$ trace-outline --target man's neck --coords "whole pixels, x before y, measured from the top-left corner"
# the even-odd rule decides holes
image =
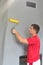
[[[38,35],[36,34],[32,34],[32,37]]]

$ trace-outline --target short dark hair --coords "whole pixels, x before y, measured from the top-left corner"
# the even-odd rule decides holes
[[[37,24],[34,24],[30,25],[34,27],[32,28],[36,30],[36,33],[38,33],[40,29],[40,26]]]

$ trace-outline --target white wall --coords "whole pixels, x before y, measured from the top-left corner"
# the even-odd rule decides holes
[[[11,18],[14,18],[20,20],[20,23],[16,26],[16,29],[22,36],[27,38],[28,37],[28,34],[27,31],[28,29],[27,28],[28,28],[28,26],[30,26],[32,23],[36,23],[40,25],[41,28],[41,30],[39,34],[41,39],[41,52],[43,54],[42,49],[43,49],[42,45],[43,46],[43,43],[42,40],[43,40],[43,34],[42,33],[43,33],[43,29],[42,28],[43,28],[43,6],[42,6],[43,4],[42,2],[43,2],[43,0],[39,0],[39,1],[38,0],[32,0],[32,2],[36,2],[37,5],[37,8],[30,8],[30,7],[26,7],[26,2],[27,0],[15,0],[15,2],[12,4],[12,6],[8,9],[8,18],[12,17]],[[11,29],[12,27],[15,27],[15,24],[8,22],[8,26],[7,25],[6,36],[5,36],[5,43],[4,43],[4,55],[3,55],[4,57],[3,57],[3,65],[19,65],[19,56],[24,55],[24,54],[27,54],[25,53],[27,51],[25,50],[25,45],[23,45],[18,42],[18,40],[15,38],[15,36],[11,34]],[[29,1],[29,0],[28,0]],[[7,13],[7,12],[6,13]]]
[[[3,59],[4,46],[5,35],[7,23],[6,18],[7,20],[7,15],[6,17],[7,13],[4,13],[4,14],[0,16],[0,65],[2,65]]]

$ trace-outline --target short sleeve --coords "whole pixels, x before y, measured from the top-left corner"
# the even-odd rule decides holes
[[[27,38],[28,45],[29,44],[35,44],[35,42],[36,42],[34,38]]]

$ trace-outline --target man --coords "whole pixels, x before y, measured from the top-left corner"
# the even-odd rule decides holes
[[[12,33],[16,35],[17,39],[22,43],[24,44],[28,44],[27,53],[27,65],[40,65],[40,39],[38,35],[38,33],[40,29],[39,25],[37,24],[32,24],[29,29],[29,34],[30,32],[31,37],[27,38],[26,39],[21,36],[15,29],[12,29]]]

